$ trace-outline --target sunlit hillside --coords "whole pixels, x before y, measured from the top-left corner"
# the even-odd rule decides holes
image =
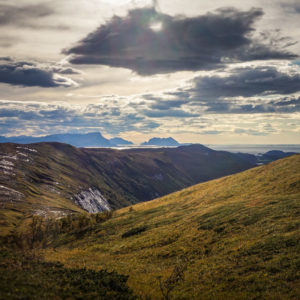
[[[284,159],[234,175],[200,184],[146,203],[142,203],[116,211],[112,218],[102,223],[61,234],[43,252],[47,261],[60,261],[68,267],[84,267],[96,270],[104,269],[116,271],[129,276],[128,284],[136,294],[144,299],[225,299],[300,299],[300,154]]]

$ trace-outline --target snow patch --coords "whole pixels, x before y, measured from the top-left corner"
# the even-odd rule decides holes
[[[11,176],[16,175],[11,171],[13,171],[13,167],[15,166],[14,162],[11,161],[17,160],[17,157],[15,156],[4,155],[0,155],[0,168],[2,175]]]
[[[11,171],[12,169],[13,171],[13,168],[9,166],[5,165],[0,165],[0,168]]]
[[[17,151],[17,155],[23,156],[24,157],[28,157],[28,155],[24,153]]]
[[[7,155],[3,155],[2,154],[1,159],[8,159],[17,160],[17,156],[15,155],[11,156]]]
[[[0,189],[8,190],[8,191],[22,195],[23,195],[23,194],[11,188],[6,187],[2,185],[0,185]]]
[[[32,152],[36,153],[39,152],[35,149],[30,148],[26,147],[19,147],[18,145],[17,149],[20,149]]]
[[[110,211],[111,209],[109,203],[101,193],[100,191],[95,188],[89,188],[89,190],[80,192],[80,193],[74,196],[75,203],[90,213],[95,213],[105,211]]]
[[[14,166],[14,163],[11,162],[4,159],[3,158],[0,162],[1,165],[12,166]]]
[[[5,187],[7,186],[0,185],[0,203],[6,203],[10,202],[13,203],[17,201],[20,201],[24,196],[25,195],[11,188]]]
[[[17,174],[4,170],[3,173],[5,175],[14,176]]]
[[[67,211],[62,209],[57,208],[59,209],[45,207],[34,211],[33,214],[33,215],[37,215],[46,218],[53,217],[58,219],[66,216],[70,214],[71,213]]]

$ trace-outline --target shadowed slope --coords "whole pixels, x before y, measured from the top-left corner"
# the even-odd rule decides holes
[[[57,143],[42,143],[28,145],[6,144],[0,144],[0,224],[4,229],[1,234],[6,232],[8,228],[19,224],[27,216],[34,214],[45,216],[60,216],[85,210],[93,212],[124,207],[136,203],[153,199],[175,191],[199,182],[205,181],[250,168],[253,164],[234,154],[219,151],[215,151],[200,145],[170,149],[157,149],[127,150],[121,151],[110,149],[94,149],[76,148],[69,145]]]

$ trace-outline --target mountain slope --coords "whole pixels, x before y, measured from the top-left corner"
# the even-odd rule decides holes
[[[117,146],[128,145],[132,145],[134,144],[130,141],[124,139],[122,138],[116,137],[114,138],[113,138],[109,140],[111,144]]]
[[[89,212],[94,212],[119,208],[143,201],[147,201],[194,184],[247,169],[254,165],[233,154],[215,151],[200,145],[196,145],[171,149],[135,149],[122,151],[110,149],[79,149],[66,144],[54,143],[42,143],[28,145],[6,144],[0,144],[0,202],[1,206],[0,214],[3,224],[10,223],[19,223],[24,216],[35,214],[47,216],[52,215],[61,216],[74,212],[83,212],[82,208]]]
[[[54,241],[55,251],[49,249],[44,252],[48,260],[60,261],[70,267],[79,267],[83,265],[89,268],[115,270],[119,273],[129,275],[129,285],[138,296],[161,300],[163,293],[169,292],[173,299],[299,299],[300,293],[300,214],[300,155],[295,155],[272,163],[237,174],[197,185],[152,201],[135,205],[131,209],[125,208],[117,211],[113,218],[78,235],[76,231],[64,235]]]

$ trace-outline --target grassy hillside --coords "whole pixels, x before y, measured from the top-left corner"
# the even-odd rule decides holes
[[[131,290],[126,286],[127,277],[113,272],[87,270],[83,268],[79,269],[68,269],[59,263],[47,263],[34,256],[27,256],[17,251],[13,252],[9,249],[1,247],[0,258],[0,299],[34,299],[38,300],[43,299],[88,299],[92,300],[97,299],[105,299],[110,300],[114,299],[131,300],[136,299]]]
[[[107,269],[129,276],[128,284],[141,299],[227,299],[300,299],[300,154],[234,175],[200,184],[146,203],[142,203],[117,211],[111,219],[83,231],[74,230],[61,235],[53,241],[51,246],[43,251],[47,261],[60,261],[68,267],[77,268],[85,267],[95,270]]]
[[[12,231],[14,227],[23,224],[31,215],[52,216],[60,217],[71,213],[84,212],[75,202],[75,196],[83,192],[88,192],[92,189],[100,192],[108,202],[112,209],[120,208],[143,201],[147,201],[197,183],[241,171],[250,168],[253,164],[234,154],[212,150],[200,145],[170,149],[165,148],[121,151],[109,149],[82,149],[59,143],[42,143],[28,145],[6,144],[0,144],[0,223],[1,233],[6,234]]]

